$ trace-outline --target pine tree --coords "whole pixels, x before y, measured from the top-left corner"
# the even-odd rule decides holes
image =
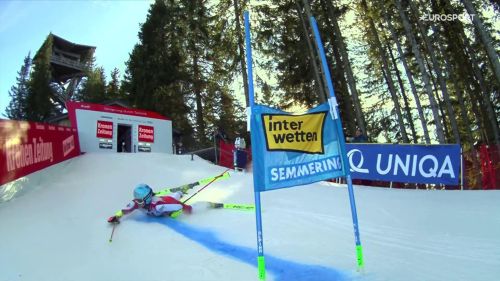
[[[419,68],[425,87],[426,92],[428,96],[434,119],[434,123],[436,127],[437,132],[437,136],[439,143],[446,143],[445,136],[442,120],[439,111],[438,105],[434,96],[432,89],[430,78],[424,63],[424,59],[422,55],[419,47],[416,40],[415,35],[411,26],[407,15],[400,1],[401,0],[395,0],[396,9],[400,17],[408,39],[412,47],[412,51],[415,57],[418,64]]]
[[[104,70],[102,67],[97,67],[97,68],[89,70],[87,74],[87,78],[83,81],[77,95],[77,99],[81,101],[95,103],[99,103],[105,101],[109,99],[106,93],[106,84]]]
[[[6,114],[4,115],[10,119],[17,120],[26,120],[26,99],[28,95],[29,79],[30,68],[32,62],[30,53],[24,58],[24,63],[18,73],[17,81],[16,85],[12,86],[9,92],[11,99],[8,106],[5,110]]]
[[[373,48],[379,57],[382,63],[380,66],[384,78],[387,83],[390,92],[394,107],[394,109],[399,127],[399,132],[402,138],[403,142],[408,143],[409,141],[406,130],[401,111],[401,108],[395,86],[389,66],[389,61],[387,57],[386,51],[382,44],[382,43],[378,34],[379,32],[376,27],[375,21],[371,15],[369,8],[365,0],[361,0],[361,6],[367,18],[368,27],[369,27],[368,31],[372,37],[371,43],[373,46]]]
[[[392,38],[396,45],[402,63],[405,70],[406,75],[412,91],[414,101],[416,106],[424,136],[425,141],[426,145],[431,143],[428,129],[426,120],[420,100],[415,82],[406,57],[401,44],[394,28],[391,21],[385,12],[384,14],[384,18],[388,26]]]
[[[436,76],[439,86],[439,88],[443,97],[447,112],[448,120],[452,129],[453,135],[453,142],[460,144],[461,141],[458,129],[457,120],[454,107],[453,109],[451,98],[447,87],[446,78],[441,69],[442,68],[441,63],[442,59],[438,60],[436,51],[427,34],[428,33],[428,29],[426,24],[418,19],[421,16],[418,14],[418,10],[412,0],[408,0],[410,11],[417,19],[415,20],[420,31],[421,38],[422,38],[425,44],[426,50],[431,60],[432,64],[432,69]]]
[[[121,97],[119,75],[119,70],[116,68],[114,68],[110,75],[111,77],[110,81],[109,82],[106,87],[106,95],[107,99],[120,99]]]
[[[249,105],[248,86],[243,37],[242,22],[243,21],[242,10],[237,0],[220,1],[210,10],[216,19],[210,29],[210,37],[213,43],[212,63],[212,73],[209,84],[212,89],[213,97],[208,96],[206,100],[214,100],[215,104],[213,110],[214,119],[210,122],[213,130],[220,127],[230,135],[237,131],[242,131],[246,130],[245,120],[245,107]],[[239,103],[231,89],[235,80],[242,82],[237,84],[242,86],[243,93],[245,93],[245,100],[243,105]]]
[[[500,84],[500,62],[499,58],[498,51],[495,50],[495,46],[490,34],[486,28],[480,15],[476,10],[471,0],[461,0],[469,15],[474,15],[471,18],[475,28],[483,45],[486,50],[491,68],[492,68],[496,78],[496,82]]]
[[[183,141],[184,146],[189,148],[190,144],[196,141],[192,138],[193,128],[190,118],[191,109],[189,97],[192,89],[189,80],[191,76],[186,66],[189,61],[185,54],[187,48],[185,39],[187,26],[185,18],[189,16],[183,5],[177,1],[158,1],[151,5],[146,21],[142,25],[139,34],[139,42],[132,51],[129,58],[122,87],[133,107],[155,111],[171,118],[175,127],[186,137]]]
[[[341,55],[341,62],[345,71],[346,76],[349,87],[351,94],[356,115],[356,121],[357,127],[361,129],[363,132],[367,132],[366,127],[366,122],[363,113],[360,97],[356,84],[356,79],[352,69],[351,63],[349,59],[349,56],[346,43],[339,24],[341,15],[347,11],[347,7],[346,6],[339,8],[335,6],[333,1],[329,1],[321,0],[322,5],[326,5],[326,11],[328,15],[327,19],[331,22],[333,30],[332,34],[335,34],[335,38],[331,38],[333,39],[332,45],[337,45]]]
[[[28,94],[26,100],[26,119],[30,121],[43,121],[48,118],[57,115],[62,111],[57,107],[54,94],[55,90],[51,86],[52,77],[51,72],[50,60],[52,45],[52,37],[50,34],[41,47],[33,58],[33,70],[31,73]]]
[[[239,0],[233,0],[234,18],[236,33],[237,40],[238,52],[236,60],[239,61],[243,80],[244,91],[245,97],[245,106],[248,107],[250,106],[249,101],[249,88],[248,83],[247,70],[244,57],[245,57],[243,38],[243,30],[241,26],[242,16],[242,9],[238,4]]]

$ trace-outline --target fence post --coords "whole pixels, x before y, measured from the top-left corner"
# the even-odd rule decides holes
[[[215,162],[216,166],[218,164],[217,149],[217,140],[216,136],[217,132],[214,132],[214,148],[215,158]]]
[[[461,177],[460,184],[461,190],[464,190],[464,164],[463,153],[463,149],[461,146],[460,151],[460,160],[461,158],[460,165]]]

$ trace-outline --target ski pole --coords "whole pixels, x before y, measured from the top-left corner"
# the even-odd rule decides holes
[[[117,224],[118,223],[113,223],[113,226],[111,234],[109,241],[110,244],[112,241],[113,236],[114,234],[115,228]]]
[[[185,200],[182,203],[184,204],[185,203],[208,186],[219,178],[223,176],[226,172],[230,170],[231,169],[228,169],[224,171],[224,172],[217,176],[213,178],[213,179],[200,189]]]

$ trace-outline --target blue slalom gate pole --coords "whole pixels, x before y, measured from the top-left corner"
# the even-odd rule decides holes
[[[337,125],[336,127],[340,145],[340,152],[346,176],[346,179],[348,186],[349,195],[353,224],[355,239],[357,262],[358,269],[363,269],[364,263],[360,238],[358,221],[354,193],[352,185],[352,179],[350,173],[350,167],[347,161],[345,145],[345,139],[340,118],[340,113],[338,109],[333,86],[322,42],[317,25],[316,21],[314,17],[310,17],[310,22],[313,29],[318,49],[321,59],[323,72],[326,79],[330,97],[329,101],[331,108],[336,112],[332,112],[332,115],[337,117],[335,121]]]
[[[257,245],[258,253],[257,260],[259,280],[265,280],[266,276],[266,269],[265,264],[263,244],[262,223],[261,211],[260,192],[254,186],[255,213],[256,215]],[[245,32],[246,48],[246,52],[248,75],[249,97],[250,106],[250,110],[254,107],[254,98],[253,75],[252,61],[251,42],[250,33],[249,12],[245,10],[244,15]],[[252,154],[259,153],[253,150],[255,146],[252,146]],[[251,112],[247,113],[251,115]]]

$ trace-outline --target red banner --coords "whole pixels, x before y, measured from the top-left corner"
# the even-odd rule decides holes
[[[139,142],[143,142],[154,143],[154,127],[150,126],[143,125],[139,125],[138,128],[138,140]]]
[[[0,185],[1,185],[63,161],[76,156],[80,155],[80,151],[76,129],[46,124],[8,120],[0,120]]]
[[[113,137],[113,122],[107,121],[97,120],[97,130],[96,134],[97,138],[101,138],[112,139]]]
[[[234,168],[234,151],[235,147],[233,143],[226,142],[221,140],[219,140],[219,160],[218,165],[223,166],[229,168]],[[251,160],[251,150],[252,149],[249,148],[245,149],[247,158],[247,162]]]
[[[482,180],[482,189],[500,189],[500,165],[499,150],[499,146],[480,145],[479,152],[481,164]]]

